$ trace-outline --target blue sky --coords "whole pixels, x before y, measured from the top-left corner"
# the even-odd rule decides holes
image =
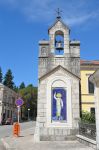
[[[42,39],[48,39],[48,34],[47,30],[50,25],[55,21],[56,14],[55,9],[59,8],[63,11],[62,16],[64,22],[70,27],[71,31],[71,40],[74,39],[80,40],[81,44],[81,58],[83,59],[94,60],[99,60],[99,1],[97,0],[41,0],[0,0],[0,57],[0,65],[4,75],[9,68],[12,70],[14,78],[14,82],[15,82],[17,86],[23,81],[24,81],[26,85],[30,83],[34,84],[32,85],[37,85],[38,62],[38,41]]]

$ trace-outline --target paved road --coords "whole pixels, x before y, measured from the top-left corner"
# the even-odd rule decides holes
[[[1,138],[8,137],[12,135],[13,126],[11,125],[2,125],[4,126],[0,126],[0,150],[5,150],[2,144],[1,139]],[[21,126],[21,131],[24,130],[28,129],[34,126],[35,128],[35,122],[31,121],[29,122],[22,123],[20,124]]]
[[[0,143],[0,150],[5,150],[5,149],[1,142]]]
[[[11,125],[3,125],[5,126],[0,126],[0,139],[6,137],[8,137],[12,135],[13,126]],[[35,122],[31,121],[29,122],[22,123],[20,124],[21,126],[21,130],[24,130],[32,127],[35,126]]]
[[[62,142],[56,141],[50,142],[52,141],[45,141],[38,143],[34,143],[33,140],[33,135],[35,126],[35,122],[26,122],[28,123],[23,123],[22,122],[21,127],[23,131],[22,133],[21,131],[21,136],[18,138],[13,138],[13,136],[9,137],[6,136],[9,136],[13,133],[11,132],[12,126],[4,126],[0,127],[0,133],[2,133],[1,136],[2,138],[5,137],[3,143],[4,141],[7,145],[7,149],[3,149],[5,148],[0,144],[0,150],[56,150],[54,149],[61,150],[93,150],[92,148],[88,147],[83,144],[82,144],[77,141],[64,141]]]

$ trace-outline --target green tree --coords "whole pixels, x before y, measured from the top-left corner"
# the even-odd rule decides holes
[[[25,84],[26,83],[22,82],[19,87],[19,89],[21,89],[25,88]]]
[[[82,111],[82,114],[81,121],[85,123],[95,123],[95,115],[96,114],[92,113],[86,111]]]
[[[16,93],[17,92],[19,91],[19,88],[15,85],[14,84],[13,89]]]
[[[14,88],[14,84],[13,79],[14,78],[12,74],[12,72],[9,68],[5,75],[3,83],[4,85],[12,89]]]
[[[0,68],[0,83],[2,83],[3,78],[1,66]]]
[[[33,87],[33,85],[31,84],[29,85],[23,89],[21,89],[20,88],[19,93],[21,97],[24,101],[24,105],[22,107],[22,112],[24,113],[22,113],[26,118],[28,115],[28,107],[30,110],[30,117],[34,119],[36,118],[37,108],[37,87]]]

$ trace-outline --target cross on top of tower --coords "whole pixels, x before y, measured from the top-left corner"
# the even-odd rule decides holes
[[[60,8],[59,7],[56,11],[57,15],[57,19],[60,19],[61,17],[62,10],[61,12]]]

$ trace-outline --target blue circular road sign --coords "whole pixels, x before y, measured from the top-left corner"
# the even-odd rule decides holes
[[[16,100],[15,103],[17,106],[22,106],[24,102],[22,102],[24,101],[20,98]]]

